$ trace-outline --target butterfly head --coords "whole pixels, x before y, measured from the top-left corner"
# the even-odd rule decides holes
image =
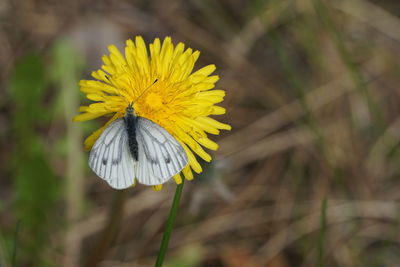
[[[126,109],[126,114],[132,115],[136,115],[134,113],[133,102],[132,102],[130,103],[129,103],[127,108]]]

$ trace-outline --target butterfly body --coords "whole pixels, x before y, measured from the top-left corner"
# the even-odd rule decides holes
[[[98,176],[108,182],[113,188],[120,189],[126,188],[134,184],[135,178],[140,183],[147,185],[155,185],[162,184],[181,171],[188,164],[188,158],[185,151],[180,143],[162,127],[148,119],[136,115],[131,104],[127,106],[125,117],[116,120],[106,127],[92,148],[89,158],[89,166]]]
[[[138,145],[136,137],[136,131],[137,117],[134,113],[134,111],[131,105],[130,104],[126,110],[126,113],[124,117],[124,121],[128,136],[128,143],[130,152],[133,158],[137,161],[138,161]]]

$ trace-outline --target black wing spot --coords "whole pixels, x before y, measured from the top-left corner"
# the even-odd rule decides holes
[[[171,162],[171,161],[170,157],[166,157],[168,158],[165,158],[165,161],[167,164]]]
[[[107,164],[107,159],[105,158],[102,159],[102,164],[105,165]]]

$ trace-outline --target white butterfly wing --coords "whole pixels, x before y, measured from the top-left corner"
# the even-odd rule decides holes
[[[140,183],[147,185],[155,185],[162,184],[181,171],[188,164],[188,159],[185,151],[179,142],[164,129],[155,123],[143,117],[138,117],[137,124],[137,131],[136,131],[138,146],[138,159],[139,163],[136,170],[136,177]]]
[[[131,155],[129,151],[128,136],[123,119],[117,119],[106,128],[95,143],[90,153],[89,160],[89,166],[97,175],[109,183],[110,186],[116,189],[123,189],[131,186],[134,182],[136,163]]]

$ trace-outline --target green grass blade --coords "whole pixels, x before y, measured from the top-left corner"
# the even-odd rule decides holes
[[[327,226],[326,219],[327,201],[326,197],[325,197],[322,202],[321,209],[320,226],[320,230],[318,244],[318,255],[316,267],[322,267],[323,265],[324,251],[326,240],[326,230]]]
[[[15,267],[17,266],[17,256],[18,240],[21,224],[21,220],[17,220],[19,221],[17,222],[14,236],[14,241],[12,255],[12,266]]]
[[[329,11],[325,5],[321,0],[313,0],[314,9],[331,38],[334,43],[339,54],[351,77],[356,88],[364,98],[367,104],[368,110],[373,123],[379,134],[385,129],[383,118],[381,111],[379,107],[375,101],[367,85],[367,81],[363,75],[359,70],[356,64],[353,59],[353,57],[346,44],[341,34],[337,28],[335,23],[330,14]]]

